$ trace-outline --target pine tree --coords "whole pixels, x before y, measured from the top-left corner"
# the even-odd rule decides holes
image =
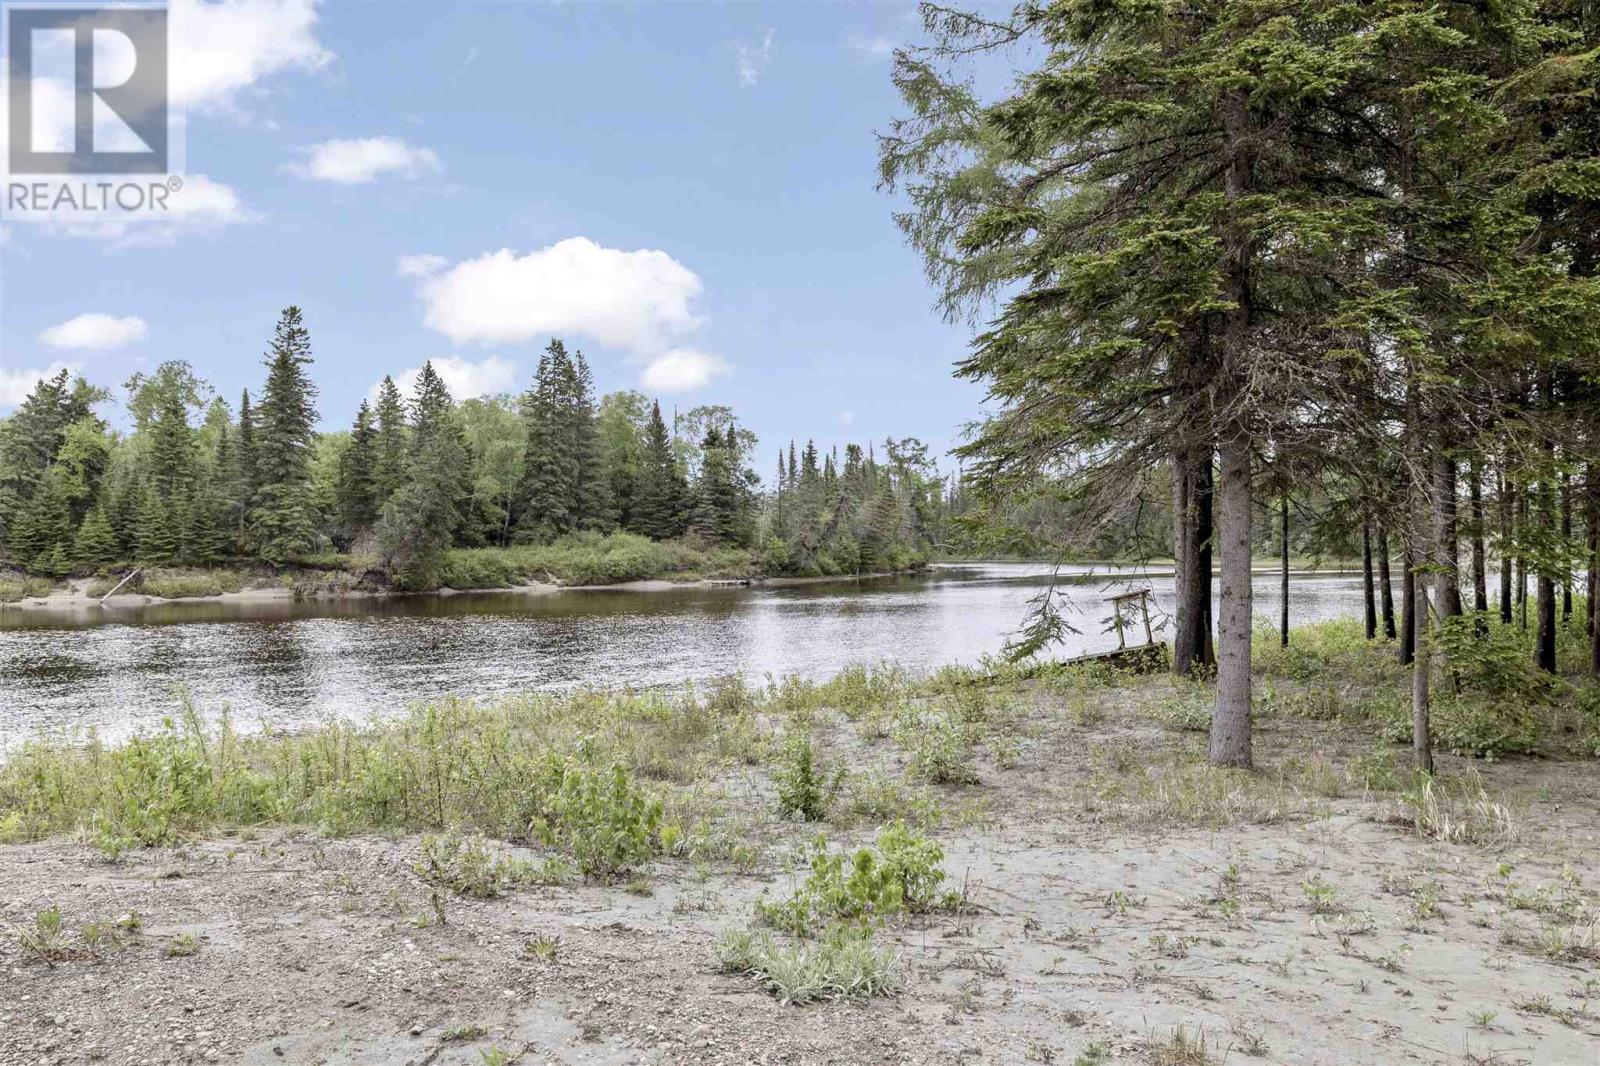
[[[61,448],[68,426],[91,415],[91,406],[102,395],[81,380],[71,383],[69,370],[62,370],[52,377],[41,379],[15,412],[0,423],[0,543],[18,557],[22,557],[13,540],[27,503]]]
[[[656,539],[669,539],[683,534],[685,487],[674,455],[671,441],[661,413],[659,401],[652,405],[646,429],[646,453],[636,511],[635,528],[644,535]]]
[[[316,543],[317,529],[309,467],[315,419],[315,388],[304,369],[312,362],[309,336],[297,306],[284,310],[265,362],[269,371],[258,416],[257,459],[259,482],[251,515],[252,538],[258,554],[276,563],[310,552]]]
[[[249,524],[250,514],[259,484],[259,469],[255,430],[255,417],[248,390],[243,390],[241,397],[236,446],[234,450],[232,469],[218,472],[227,478],[228,520],[233,533],[233,552],[241,556],[247,553],[249,542]]]
[[[459,523],[467,460],[464,438],[453,414],[449,392],[429,362],[424,365],[417,382],[412,403],[412,430],[407,482],[385,503],[379,530],[379,543],[399,587],[413,589],[434,588],[440,583],[444,558]]]
[[[523,411],[527,426],[527,445],[516,538],[524,542],[543,542],[576,528],[579,502],[580,447],[573,410],[578,381],[577,372],[561,341],[553,339],[540,360],[534,387],[523,397]]]
[[[122,550],[103,508],[98,505],[90,509],[78,530],[72,546],[72,561],[80,569],[91,570],[111,565],[122,558]]]
[[[375,467],[377,458],[378,438],[369,404],[364,400],[360,404],[347,447],[341,455],[336,500],[338,520],[346,542],[352,541],[371,527],[378,513]]]
[[[136,553],[139,561],[145,563],[170,563],[178,560],[181,548],[182,531],[171,501],[163,498],[152,488],[146,488],[140,493],[138,515],[135,525],[137,540]]]
[[[377,437],[373,458],[372,473],[373,503],[378,510],[400,488],[406,479],[407,459],[407,432],[404,405],[400,392],[391,377],[386,375],[380,385],[376,409]]]
[[[611,482],[606,475],[601,439],[597,426],[592,374],[581,351],[576,354],[573,366],[573,375],[566,402],[567,414],[577,463],[573,511],[576,526],[581,529],[608,532],[618,527],[618,509]]]

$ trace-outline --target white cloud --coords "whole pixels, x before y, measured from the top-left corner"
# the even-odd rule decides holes
[[[186,110],[226,110],[234,107],[241,92],[270,76],[292,68],[319,69],[333,58],[316,40],[317,0],[171,0],[169,7],[169,100],[179,117]],[[46,33],[35,56],[34,98],[35,144],[40,150],[67,151],[73,147],[74,108],[70,48],[62,49]],[[106,83],[116,84],[130,74],[136,59],[126,40],[118,35],[96,34],[96,72]],[[96,111],[96,143],[114,148],[131,134],[109,111]],[[4,159],[9,136],[7,117],[0,108],[0,159]],[[0,60],[0,83],[6,79],[5,63]],[[123,144],[121,150],[138,150],[139,144]],[[124,101],[124,109],[137,106]]]
[[[169,202],[175,217],[171,222],[154,220],[59,224],[49,227],[52,231],[74,237],[107,241],[113,249],[168,246],[185,233],[212,232],[227,226],[258,221],[261,216],[246,206],[233,188],[201,174],[191,174],[184,177],[182,187],[169,195]]]
[[[552,335],[575,335],[625,352],[632,363],[640,366],[643,387],[662,392],[678,392],[699,388],[732,369],[720,358],[686,345],[706,321],[696,307],[704,286],[699,276],[664,251],[608,249],[584,237],[573,237],[522,256],[506,248],[452,265],[440,257],[428,255],[403,256],[397,268],[401,276],[417,277],[427,325],[458,343],[511,344],[541,340]]]
[[[667,352],[653,359],[645,366],[641,376],[641,384],[648,389],[664,392],[682,392],[704,387],[716,376],[728,373],[730,369],[726,363],[718,357],[687,348],[679,348]]]
[[[143,340],[148,336],[148,327],[144,320],[136,316],[116,317],[101,313],[86,313],[42,331],[38,340],[51,347],[78,350],[106,350],[120,347]]]
[[[864,59],[875,61],[879,61],[891,58],[897,45],[893,39],[882,35],[851,34],[846,40],[846,47]]]
[[[396,272],[399,277],[426,278],[435,275],[448,266],[449,262],[445,257],[432,254],[415,254],[402,256],[397,262]]]
[[[839,422],[841,427],[849,428],[855,421],[855,416],[854,412],[848,411],[844,411],[839,414]]]
[[[741,86],[752,87],[758,84],[771,61],[775,37],[775,31],[769,27],[765,33],[759,46],[742,42],[733,42],[737,57],[736,68],[738,79]]]
[[[22,368],[13,370],[0,366],[0,408],[11,407],[21,404],[40,381],[53,376],[65,369],[71,372],[77,372],[78,364],[58,361],[43,369]]]
[[[605,248],[584,237],[573,237],[521,257],[507,248],[462,262],[424,282],[421,287],[427,325],[457,342],[522,343],[553,333],[575,333],[643,355],[656,355],[701,324],[693,306],[703,287],[699,277],[662,250],[623,251]]]
[[[202,109],[233,106],[239,93],[267,77],[291,68],[320,69],[333,58],[315,39],[318,0],[170,0],[170,28],[173,45],[169,68],[173,101],[177,105]]]
[[[285,171],[301,178],[347,185],[370,183],[386,173],[411,178],[443,170],[436,154],[430,149],[412,146],[397,137],[379,136],[368,138],[331,140],[297,150],[306,156],[305,160],[285,165]]]
[[[514,391],[519,373],[515,364],[496,356],[490,356],[478,362],[453,356],[445,356],[431,359],[432,366],[447,386],[453,398],[458,401],[488,395],[493,395]],[[415,367],[394,375],[395,382],[403,396],[410,397],[422,368]],[[374,384],[368,395],[369,401],[376,402],[379,384]]]

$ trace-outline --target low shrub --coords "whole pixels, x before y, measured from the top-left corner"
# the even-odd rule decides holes
[[[24,599],[47,596],[54,585],[48,578],[17,575],[0,578],[0,603],[15,603]]]
[[[836,769],[831,774],[821,765],[815,741],[808,733],[796,730],[786,741],[780,750],[778,761],[772,770],[779,812],[782,817],[796,817],[808,822],[826,820],[844,777],[843,769]]]
[[[713,945],[714,956],[722,972],[752,976],[781,1003],[795,1004],[834,999],[858,999],[891,994],[901,989],[903,982],[898,956],[893,948],[877,944],[870,930],[844,925],[832,927],[817,941],[780,943],[768,933],[733,929],[722,934]]]
[[[1201,686],[1192,686],[1156,701],[1151,707],[1152,715],[1171,729],[1204,733],[1209,731],[1215,698]]]
[[[895,739],[908,753],[908,772],[935,784],[969,785],[978,783],[979,778],[972,761],[972,740],[968,727],[943,715],[912,713],[901,719],[894,731]]]
[[[618,764],[603,770],[572,763],[566,767],[557,790],[545,802],[545,812],[533,822],[533,836],[570,854],[585,877],[608,882],[615,880],[658,852],[663,806],[637,786],[625,768]]]
[[[871,926],[907,911],[922,912],[953,906],[958,902],[952,894],[939,891],[945,879],[942,850],[936,843],[898,822],[880,830],[873,848],[861,848],[852,853],[828,851],[825,838],[818,836],[813,843],[809,877],[788,899],[776,904],[760,899],[755,907],[759,921],[798,936],[814,935],[818,930],[840,921]]]

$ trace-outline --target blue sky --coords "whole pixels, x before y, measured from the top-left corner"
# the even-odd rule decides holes
[[[343,428],[376,379],[436,360],[458,392],[525,388],[540,349],[554,332],[588,353],[601,391],[644,385],[665,407],[726,402],[761,436],[764,461],[791,436],[831,444],[914,434],[943,452],[977,411],[982,390],[949,375],[971,331],[941,322],[917,260],[891,222],[896,200],[875,189],[875,134],[902,110],[889,79],[888,49],[919,35],[913,5],[448,3],[282,0],[194,4],[186,14],[205,20],[207,44],[177,47],[173,75],[188,112],[186,171],[197,199],[189,222],[80,233],[13,223],[0,244],[0,402],[13,402],[34,373],[64,363],[109,386],[164,359],[187,359],[231,401],[262,378],[260,359],[280,307],[300,304],[312,333],[324,428]]]

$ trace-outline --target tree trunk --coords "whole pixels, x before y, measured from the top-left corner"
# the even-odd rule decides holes
[[[1460,591],[1458,530],[1458,470],[1455,460],[1446,454],[1442,438],[1434,459],[1434,495],[1437,502],[1433,512],[1437,515],[1434,560],[1439,572],[1435,581],[1437,608],[1441,620],[1460,616],[1463,612]]]
[[[1174,530],[1175,573],[1177,597],[1173,660],[1173,673],[1188,677],[1198,665],[1205,663],[1207,613],[1206,604],[1209,594],[1209,582],[1201,573],[1203,555],[1199,517],[1200,507],[1200,478],[1193,450],[1181,449],[1173,455]]]
[[[1512,540],[1511,536],[1512,496],[1513,490],[1502,469],[1497,475],[1499,526],[1498,550],[1500,557],[1500,611],[1502,623],[1508,625],[1513,621],[1512,562]]]
[[[1223,118],[1226,161],[1222,188],[1229,213],[1222,234],[1227,301],[1221,340],[1221,365],[1213,409],[1220,415],[1218,512],[1222,570],[1219,613],[1216,697],[1209,738],[1209,759],[1214,766],[1249,767],[1252,762],[1251,714],[1252,566],[1252,453],[1246,413],[1234,407],[1243,401],[1252,318],[1252,238],[1246,226],[1233,214],[1239,201],[1253,192],[1251,123],[1246,96],[1236,88],[1226,95]]]
[[[1290,619],[1289,596],[1290,549],[1289,544],[1289,496],[1284,494],[1281,500],[1281,609],[1280,638],[1281,646],[1287,647],[1290,641],[1289,630]]]
[[[1520,549],[1515,562],[1519,624],[1524,633],[1528,627],[1527,609],[1528,587],[1527,560]],[[1518,492],[1518,513],[1517,524],[1519,545],[1524,538],[1524,532],[1528,529],[1530,516],[1529,492],[1524,489]]]
[[[1201,609],[1201,623],[1199,629],[1199,661],[1210,668],[1216,666],[1216,650],[1214,638],[1213,594],[1214,580],[1213,573],[1215,538],[1214,506],[1215,500],[1215,465],[1211,447],[1207,445],[1198,468],[1196,534],[1199,543],[1197,560],[1200,588],[1196,595]]]
[[[1428,619],[1426,573],[1416,574],[1414,579],[1418,602],[1412,614],[1413,623],[1412,636],[1415,652],[1412,668],[1412,720],[1414,757],[1417,768],[1431,774],[1433,770],[1431,745],[1430,704],[1431,657],[1428,638]]]
[[[1364,617],[1364,635],[1367,640],[1374,640],[1377,632],[1377,618],[1373,564],[1372,530],[1370,521],[1364,520],[1362,524],[1362,550]]]
[[[1469,489],[1471,514],[1471,556],[1474,610],[1481,614],[1488,610],[1486,558],[1484,527],[1485,520],[1482,493],[1482,474],[1480,461],[1475,458],[1471,461]]]
[[[1594,462],[1586,465],[1586,481],[1588,492],[1588,601],[1587,623],[1590,637],[1591,671],[1595,676],[1600,676],[1600,594],[1600,551],[1600,486]]]
[[[1221,583],[1216,700],[1209,737],[1209,759],[1214,765],[1240,767],[1251,766],[1251,641],[1252,637],[1251,458],[1249,441],[1237,430],[1220,447],[1219,525],[1221,556]]]
[[[1536,665],[1550,673],[1556,672],[1556,595],[1554,579],[1547,561],[1537,569],[1537,604],[1538,616],[1535,655]],[[1538,518],[1547,537],[1551,540],[1557,529],[1559,502],[1557,488],[1553,480],[1554,444],[1547,436],[1544,442],[1545,469],[1539,483],[1540,506]],[[1543,368],[1539,376],[1540,399],[1546,412],[1554,409],[1553,376],[1549,368]]]
[[[1398,661],[1402,666],[1413,663],[1415,647],[1415,620],[1417,600],[1416,595],[1417,589],[1416,572],[1417,560],[1412,544],[1415,535],[1404,536],[1402,559],[1403,563],[1401,582],[1402,604],[1399,646],[1397,652]]]
[[[1384,634],[1387,640],[1396,640],[1397,631],[1391,574],[1388,530],[1380,524],[1378,530],[1379,576],[1381,588],[1381,606]]]
[[[1564,544],[1570,545],[1573,537],[1573,523],[1570,478],[1564,471],[1561,476],[1561,529]],[[1562,602],[1561,617],[1563,625],[1570,621],[1573,606],[1572,585],[1573,576],[1569,573],[1562,583]]]
[[[1418,770],[1431,774],[1433,770],[1431,742],[1431,683],[1432,661],[1429,584],[1436,579],[1443,586],[1445,550],[1444,540],[1448,524],[1444,494],[1452,480],[1436,457],[1430,464],[1424,450],[1430,445],[1419,432],[1411,445],[1416,451],[1411,462],[1415,480],[1411,492],[1410,516],[1413,531],[1410,540],[1414,563],[1411,616],[1412,622],[1412,723],[1414,760]]]

